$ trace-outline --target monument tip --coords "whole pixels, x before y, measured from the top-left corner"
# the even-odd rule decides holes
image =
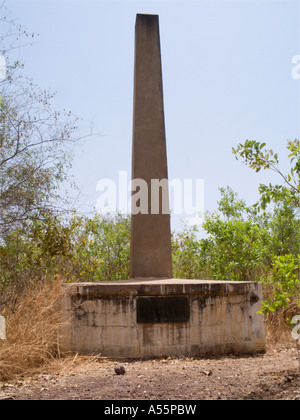
[[[157,20],[159,19],[159,15],[155,14],[149,14],[145,13],[145,14],[140,13],[136,15],[136,19],[137,21],[140,20]]]

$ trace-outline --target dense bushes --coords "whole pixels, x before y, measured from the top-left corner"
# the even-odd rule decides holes
[[[221,189],[221,198],[216,212],[206,215],[203,227],[207,234],[206,238],[198,239],[194,228],[186,229],[181,233],[175,235],[174,261],[175,275],[181,277],[221,280],[244,281],[262,281],[266,288],[268,298],[263,304],[263,313],[273,312],[287,306],[300,307],[300,266],[299,262],[300,240],[300,223],[297,213],[297,208],[282,202],[278,202],[272,212],[259,213],[255,208],[249,207],[232,192],[231,188]]]
[[[106,217],[96,216],[92,219],[74,216],[68,220],[63,220],[56,215],[47,214],[46,216],[28,221],[23,227],[18,228],[4,236],[0,244],[0,305],[5,303],[14,306],[15,299],[24,289],[27,285],[41,283],[47,279],[60,277],[66,281],[96,281],[126,279],[129,277],[130,231],[130,221],[128,216],[118,215],[114,217]]]

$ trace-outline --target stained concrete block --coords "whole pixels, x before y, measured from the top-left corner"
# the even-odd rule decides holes
[[[262,299],[262,287],[260,283],[252,282],[234,282],[185,280],[170,279],[166,280],[138,280],[113,282],[69,284],[64,286],[64,298],[65,316],[71,319],[64,331],[64,344],[68,350],[84,354],[101,354],[108,357],[143,358],[171,355],[200,356],[206,354],[214,355],[221,354],[262,352],[265,348],[264,316],[258,313]],[[156,314],[155,322],[139,322],[137,299],[144,297],[158,299],[158,312],[162,301],[168,305],[172,300],[163,298],[170,296],[183,297],[189,301],[189,315],[185,322],[178,322],[178,317],[174,315],[174,308],[164,307],[163,318],[170,309],[169,322],[161,322],[160,313]]]

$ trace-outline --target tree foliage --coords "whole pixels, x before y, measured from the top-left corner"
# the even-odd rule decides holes
[[[74,247],[73,262],[75,278],[87,281],[104,281],[125,280],[129,278],[130,262],[130,217],[119,214],[114,217],[110,216],[105,217],[96,215],[92,218],[83,218],[77,219],[79,224],[77,229],[76,238],[74,238]]]
[[[15,48],[24,45],[24,36],[26,40],[31,36],[22,27],[18,26],[4,14],[9,14],[4,4],[0,9],[0,14],[3,25],[0,30],[0,49],[5,57],[7,64],[7,79],[1,82],[0,125],[0,238],[8,231],[13,229],[34,216],[39,217],[41,213],[65,208],[66,194],[62,196],[61,185],[68,177],[74,144],[81,138],[77,127],[78,119],[72,116],[71,112],[54,110],[52,104],[53,94],[46,90],[41,90],[30,81],[23,77],[20,71],[22,67],[19,61],[13,61],[13,53]]]
[[[266,149],[266,144],[251,140],[247,140],[244,144],[240,143],[233,151],[237,159],[242,158],[244,163],[252,169],[258,172],[263,169],[273,171],[281,177],[282,183],[275,185],[270,184],[268,185],[260,184],[259,188],[260,196],[260,201],[254,206],[255,208],[265,210],[270,203],[273,203],[275,207],[273,216],[268,220],[268,228],[272,233],[269,243],[269,255],[272,260],[272,270],[264,275],[261,279],[265,284],[273,286],[273,297],[264,303],[263,310],[265,312],[271,311],[288,305],[292,298],[297,301],[297,305],[300,306],[300,269],[299,264],[300,242],[300,222],[299,218],[300,208],[300,142],[297,138],[296,140],[287,142],[288,157],[290,161],[290,169],[288,173],[283,173],[280,167],[279,155],[271,150]]]
[[[209,272],[204,269],[201,256],[201,250],[199,245],[198,232],[197,226],[186,226],[180,231],[173,233],[172,238],[173,274],[175,278],[188,279],[197,279],[209,276]]]
[[[76,127],[73,120],[69,119],[71,115],[61,114],[51,109],[51,96],[46,92],[38,92],[31,86],[26,88],[23,92],[13,95],[3,96],[0,108],[0,234],[29,218],[33,215],[59,206],[60,199],[59,186],[67,177],[67,171],[71,161],[71,146],[76,137],[72,137],[75,133]]]
[[[300,270],[300,255],[295,256],[290,254],[279,256],[275,256],[273,259],[272,269],[267,279],[267,283],[272,286],[272,298],[263,302],[261,312],[266,313],[273,312],[284,307],[288,307],[291,302],[296,302],[296,306],[300,307],[300,294],[299,296],[300,288],[299,280]]]
[[[14,305],[16,297],[20,295],[26,286],[59,277],[67,282],[107,281],[129,279],[130,234],[130,217],[121,215],[103,217],[99,215],[89,218],[75,215],[71,218],[64,219],[50,212],[39,218],[34,217],[30,220],[26,221],[23,225],[4,235],[0,248],[0,306],[6,303]]]
[[[260,199],[260,205],[262,209],[265,209],[269,203],[284,201],[295,206],[300,207],[300,141],[296,139],[296,140],[287,142],[288,156],[290,160],[290,173],[284,174],[280,168],[279,159],[278,154],[271,149],[265,149],[266,143],[261,143],[254,140],[247,140],[244,144],[240,143],[237,147],[232,149],[237,159],[242,157],[244,164],[258,172],[262,170],[271,170],[278,174],[282,179],[283,183],[275,185],[269,184],[268,186],[263,184],[259,185]]]

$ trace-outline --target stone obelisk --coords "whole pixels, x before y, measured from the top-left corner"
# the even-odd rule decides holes
[[[139,14],[136,19],[135,38],[134,104],[133,135],[132,180],[140,179],[146,181],[148,188],[148,214],[132,214],[131,249],[131,278],[172,278],[171,232],[170,227],[169,200],[168,192],[160,188],[159,202],[154,212],[153,205],[153,197],[151,188],[152,180],[168,180],[164,109],[159,24],[159,18],[155,15],[147,15]]]
[[[64,319],[68,320],[61,332],[62,343],[67,350],[79,354],[101,354],[105,357],[135,359],[160,357],[163,353],[172,356],[200,357],[209,354],[214,355],[258,353],[265,350],[264,316],[259,313],[263,297],[261,282],[249,282],[208,281],[173,279],[172,272],[169,197],[166,192],[156,201],[151,200],[151,183],[154,190],[153,179],[162,183],[168,192],[168,180],[163,98],[161,60],[158,16],[138,15],[136,26],[134,113],[133,144],[133,178],[137,193],[133,187],[132,209],[131,274],[134,279],[106,282],[65,284],[62,302],[64,308]],[[135,210],[141,206],[141,213]],[[146,194],[140,193],[145,188]]]

